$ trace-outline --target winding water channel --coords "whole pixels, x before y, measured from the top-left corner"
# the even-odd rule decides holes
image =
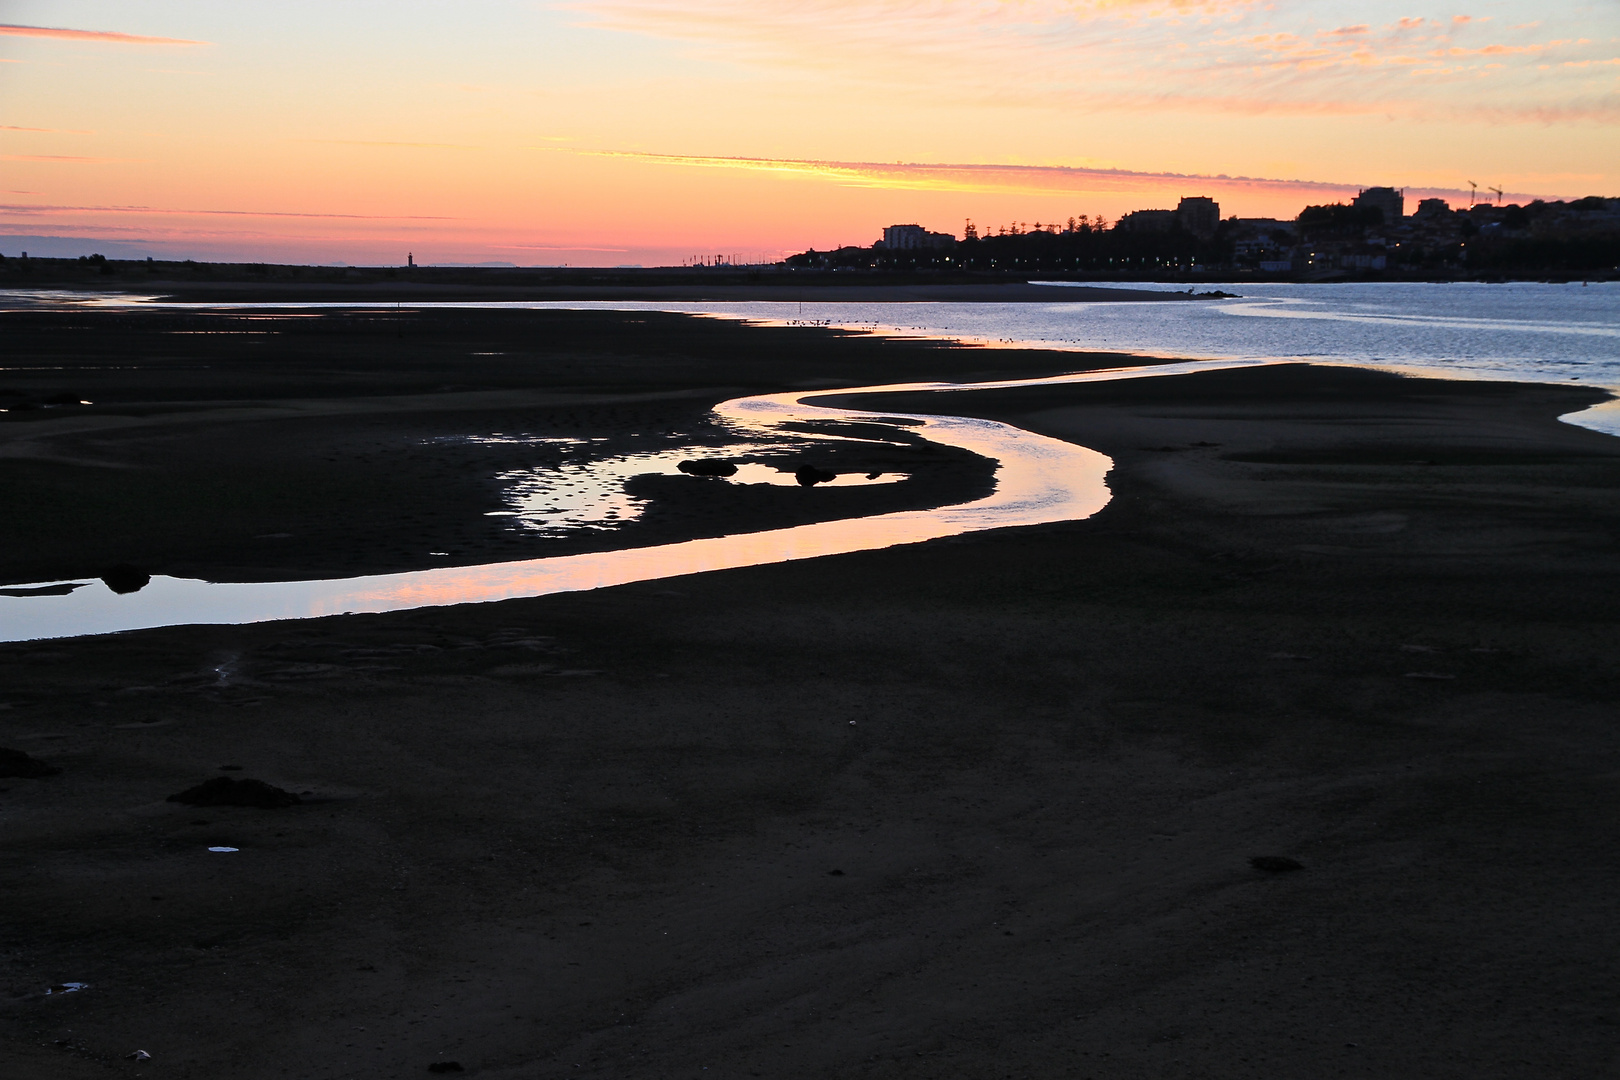
[[[998,462],[993,493],[970,503],[622,550],[341,579],[285,582],[223,583],[159,576],[137,592],[118,595],[100,581],[47,582],[9,588],[0,598],[0,640],[12,641],[96,634],[180,624],[234,624],[491,601],[589,589],[702,572],[889,547],[991,529],[1087,518],[1106,505],[1111,495],[1104,479],[1113,462],[1100,452],[997,422],[967,417],[889,413],[816,404],[813,398],[893,392],[958,392],[1171,375],[1248,363],[1218,361],[1159,365],[1031,379],[965,384],[942,382],[897,384],[743,397],[719,404],[715,414],[742,435],[781,436],[784,425],[858,420],[865,425],[889,423],[934,443],[963,449]]]

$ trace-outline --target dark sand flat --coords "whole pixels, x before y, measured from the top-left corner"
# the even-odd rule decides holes
[[[0,740],[64,771],[43,779],[2,779],[0,1060],[8,1077],[401,1077],[451,1059],[480,1076],[1587,1077],[1615,1069],[1616,897],[1620,442],[1554,420],[1593,398],[1571,388],[1434,381],[1297,365],[1121,383],[862,403],[997,416],[1113,455],[1115,500],[1095,520],[502,604],[236,627],[188,627],[0,648]],[[796,382],[1033,373],[1120,359],[995,353],[771,331],[676,320],[630,325],[545,323],[551,366],[470,365],[453,380],[408,350],[381,367],[297,359],[306,398],[329,401],[434,392],[642,394],[661,408]],[[147,371],[108,376],[107,400],[74,416],[164,415],[150,445],[88,435],[35,440],[63,459],[1,457],[11,484],[40,492],[47,467],[79,499],[112,499],[118,477],[179,466],[192,439],[224,440],[230,417],[184,425],[156,363],[203,360],[154,349]],[[181,806],[164,797],[226,774],[310,794],[286,809]],[[155,553],[175,534],[119,516],[110,501],[101,528],[51,566],[89,574],[137,537]],[[197,408],[246,408],[251,364],[226,349]],[[342,442],[381,412],[323,419],[332,473],[380,476]],[[257,566],[199,512],[191,568]],[[439,513],[463,514],[424,458],[399,459]],[[6,581],[26,581],[52,557],[6,542]],[[346,526],[364,564],[394,558],[365,528]],[[465,559],[503,558],[497,535],[471,531]],[[381,340],[335,321],[320,348],[352,331],[350,360]],[[382,505],[355,482],[352,518],[381,523]],[[64,543],[76,530],[41,516],[37,535]],[[1295,859],[1296,872],[1255,870],[1253,856]],[[453,331],[486,353],[491,323]],[[16,419],[0,424],[0,447],[28,437]],[[556,376],[565,353],[596,377]],[[617,430],[581,405],[578,423]]]

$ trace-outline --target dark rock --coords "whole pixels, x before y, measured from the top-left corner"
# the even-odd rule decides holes
[[[795,473],[795,478],[800,485],[808,487],[820,483],[828,482],[837,479],[837,474],[807,464],[798,469]]]
[[[0,777],[40,778],[59,774],[63,770],[48,765],[19,750],[0,748]]]
[[[442,1061],[430,1064],[427,1068],[430,1073],[459,1073],[465,1071],[462,1065],[456,1061]]]
[[[1256,856],[1249,860],[1251,866],[1259,870],[1275,873],[1297,871],[1304,868],[1302,864],[1291,858],[1279,856]]]
[[[302,801],[298,795],[256,779],[238,779],[231,777],[215,777],[199,785],[168,797],[167,801],[196,806],[242,806],[274,809],[296,805]]]
[[[715,460],[687,460],[679,462],[677,467],[681,471],[690,475],[712,477],[729,477],[735,475],[738,470],[737,465],[731,461]]]
[[[102,582],[114,593],[125,594],[136,592],[145,587],[151,580],[150,574],[128,564],[120,564],[108,569],[101,577]]]

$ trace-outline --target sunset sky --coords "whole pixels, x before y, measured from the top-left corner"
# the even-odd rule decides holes
[[[983,227],[1172,205],[1182,195],[1213,195],[1226,215],[1293,217],[1300,207],[1388,184],[1467,203],[1468,181],[1506,189],[1510,200],[1620,194],[1620,2],[1271,0],[797,0],[615,0],[567,3],[509,0],[140,0],[0,2],[0,251],[295,262],[418,263],[674,264],[699,253],[755,259],[876,239],[884,225],[908,221],[959,234],[967,217]]]

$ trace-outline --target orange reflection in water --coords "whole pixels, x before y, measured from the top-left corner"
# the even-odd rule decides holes
[[[728,568],[780,562],[907,544],[986,529],[1089,517],[1107,503],[1109,494],[1104,478],[1112,461],[1098,452],[992,421],[969,418],[862,412],[803,403],[803,392],[739,399],[717,406],[717,415],[747,432],[770,435],[784,421],[847,420],[858,415],[866,422],[898,419],[930,441],[961,448],[998,461],[996,490],[989,497],[959,506],[900,512],[658,546],[462,568],[449,568],[329,583],[325,612],[374,611],[484,601],[588,589]],[[961,388],[954,384],[916,384],[844,390],[838,394]]]
[[[197,623],[242,623],[504,600],[895,546],[990,529],[1086,518],[1100,510],[1111,498],[1105,477],[1113,462],[1102,453],[997,422],[967,417],[901,414],[839,408],[807,402],[807,398],[893,392],[954,392],[1147,377],[1247,364],[1227,362],[1175,364],[980,384],[920,383],[758,396],[723,402],[715,413],[745,433],[776,435],[783,422],[860,420],[864,425],[893,421],[935,443],[957,447],[997,461],[996,488],[988,497],[961,505],[900,512],[651,547],[337,580],[222,584],[160,576],[136,594],[115,595],[98,581],[56,596],[0,597],[0,640],[28,640]]]

